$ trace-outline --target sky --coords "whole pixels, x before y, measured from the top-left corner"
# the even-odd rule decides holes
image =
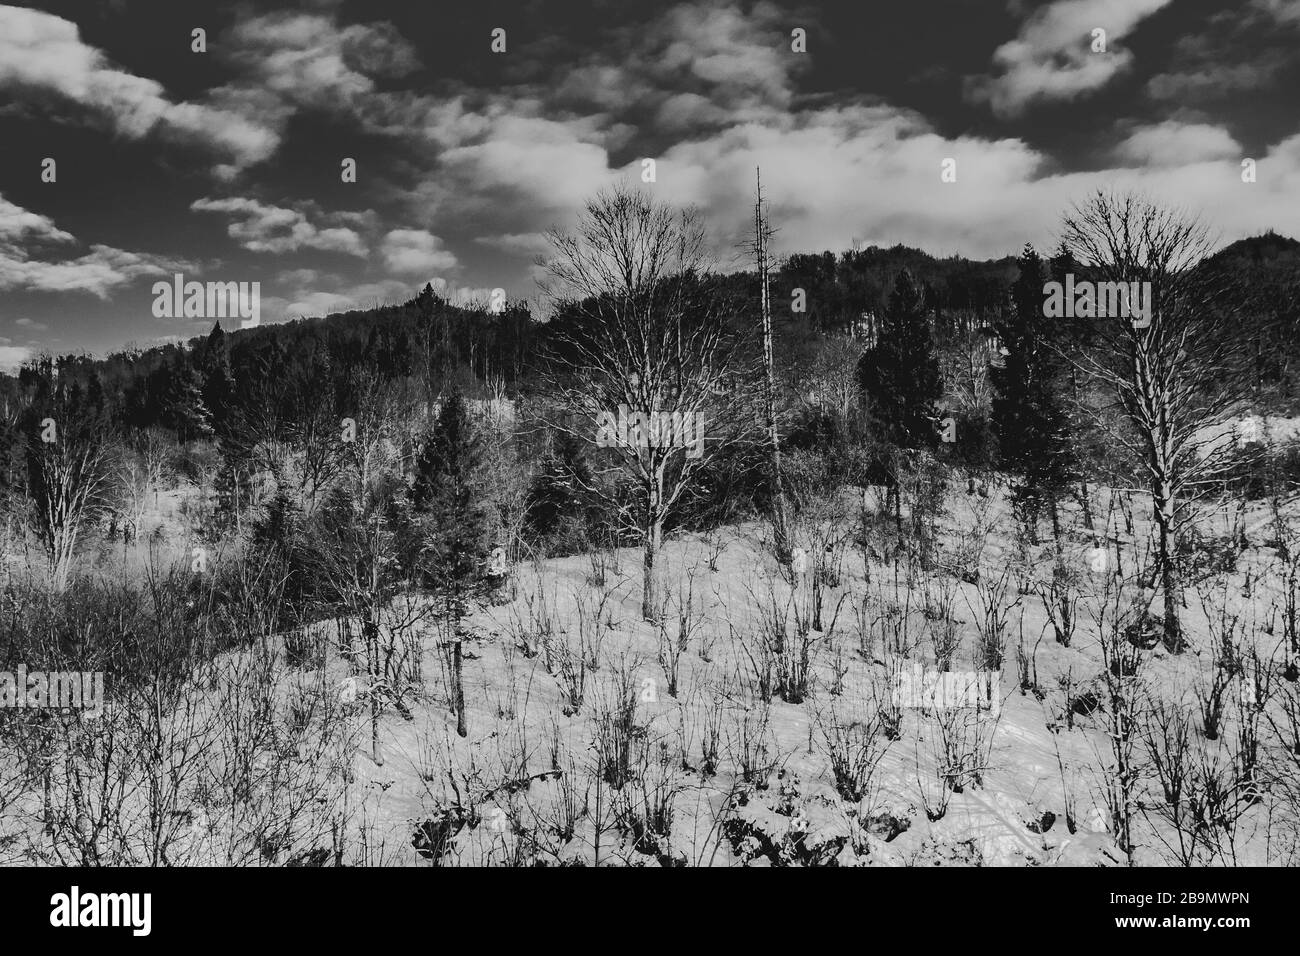
[[[452,299],[481,300],[494,288],[534,302],[547,229],[569,227],[588,197],[619,179],[641,184],[669,202],[701,208],[721,268],[737,268],[759,166],[780,253],[906,243],[939,255],[994,257],[1054,244],[1062,214],[1097,188],[1136,189],[1202,217],[1223,243],[1271,229],[1300,237],[1300,0],[1054,0],[907,0],[897,4],[748,2],[319,0],[292,3],[147,0],[71,0],[0,7],[0,369],[43,352],[93,354],[191,337],[210,329],[211,319],[155,317],[153,284],[181,272],[186,281],[259,282],[264,323],[407,299],[428,281]],[[355,183],[343,181],[346,159],[356,161]],[[1242,162],[1254,160],[1255,182],[1244,182]],[[955,181],[943,181],[944,161],[955,159]],[[642,183],[646,159],[654,159],[654,182]]]

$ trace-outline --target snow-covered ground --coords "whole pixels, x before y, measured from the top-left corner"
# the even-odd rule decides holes
[[[420,679],[378,721],[379,762],[372,752],[365,681],[330,647],[327,694],[338,697],[356,746],[332,781],[351,830],[342,842],[322,824],[294,845],[343,849],[342,860],[366,864],[859,865],[1121,865],[1127,862],[1107,802],[1115,783],[1098,612],[1116,559],[1132,582],[1149,532],[1147,500],[1091,489],[1096,528],[1088,530],[1074,505],[1065,510],[1062,554],[1080,592],[1072,643],[1058,644],[1042,599],[1030,582],[1048,583],[1057,554],[1049,533],[1025,551],[1019,544],[1003,488],[983,497],[958,484],[946,500],[932,569],[907,580],[906,563],[892,561],[882,488],[852,492],[801,527],[801,544],[835,539],[844,545],[840,579],[824,590],[822,627],[807,629],[810,677],[806,694],[760,693],[761,638],[780,616],[791,649],[814,600],[809,574],[783,579],[764,526],[749,524],[669,539],[660,557],[669,638],[677,638],[682,607],[691,623],[673,694],[659,629],[641,618],[641,553],[636,549],[539,561],[517,567],[497,600],[476,610],[467,621],[464,670],[468,736],[457,737],[442,630],[431,616],[416,626]],[[1139,676],[1122,684],[1142,728],[1156,709],[1181,704],[1190,716],[1186,807],[1204,801],[1211,784],[1229,793],[1240,765],[1242,716],[1259,730],[1258,779],[1295,779],[1296,764],[1281,742],[1297,706],[1297,683],[1284,674],[1284,573],[1271,514],[1258,502],[1239,515],[1205,516],[1198,553],[1208,555],[1234,524],[1247,530],[1247,547],[1222,569],[1196,571],[1182,614],[1189,649],[1178,655],[1158,646],[1142,651]],[[894,734],[885,733],[898,669],[936,670],[935,636],[959,637],[952,672],[982,671],[976,652],[983,606],[1005,571],[1004,654],[993,708],[900,706]],[[1202,830],[1189,856],[1200,864],[1296,864],[1296,793],[1283,784]],[[1138,865],[1178,862],[1179,833],[1170,826],[1152,753],[1140,732],[1133,742],[1132,861]],[[1236,621],[1240,656],[1257,654],[1268,688],[1262,708],[1243,705],[1242,668],[1226,677],[1223,731],[1212,741],[1203,735],[1199,699],[1214,686],[1222,621]],[[175,557],[188,555],[194,540],[181,494],[161,497],[144,536]],[[182,807],[173,812],[199,821],[186,862],[198,862],[222,840],[220,818]],[[619,787],[601,777],[625,745],[629,779]],[[282,662],[273,677],[285,696],[300,671]],[[1020,686],[1017,646],[1031,659],[1031,687]],[[633,702],[619,743],[618,700]],[[226,664],[247,667],[247,655],[234,654]],[[333,637],[335,621],[313,626]]]
[[[757,526],[741,526],[714,537],[673,540],[664,549],[665,578],[674,601],[690,579],[702,624],[682,657],[679,692],[669,695],[655,628],[640,619],[640,552],[623,550],[605,587],[595,586],[587,557],[552,560],[518,570],[515,599],[475,615],[465,669],[469,736],[460,740],[439,687],[409,721],[390,714],[383,722],[381,767],[364,753],[357,757],[358,786],[395,862],[415,861],[409,837],[416,826],[439,815],[453,797],[444,769],[455,766],[464,792],[479,790],[472,815],[447,845],[444,864],[534,859],[550,863],[767,865],[776,862],[863,864],[1117,865],[1125,862],[1106,809],[1111,755],[1103,710],[1067,716],[1063,677],[1075,684],[1074,697],[1101,687],[1102,657],[1091,599],[1083,598],[1071,647],[1057,644],[1039,596],[1008,591],[1007,647],[997,712],[903,710],[900,735],[885,748],[865,798],[855,803],[838,794],[824,731],[867,725],[890,684],[880,640],[863,655],[853,608],[892,595],[893,565],[867,564],[851,547],[842,581],[824,599],[828,610],[845,597],[835,628],[812,632],[814,685],[806,701],[762,704],[752,686],[750,654],[771,594],[789,594]],[[587,673],[583,706],[569,714],[558,677],[515,645],[543,593],[557,648],[584,640],[578,605],[590,609],[607,590],[611,594],[598,665]],[[1194,689],[1212,678],[1212,638],[1196,592],[1190,588],[1184,618],[1190,649],[1176,656],[1159,647],[1143,653],[1142,701],[1196,705]],[[618,792],[595,783],[597,718],[621,664],[637,693],[633,752],[643,754],[645,783]],[[1216,581],[1263,657],[1277,661],[1279,637],[1265,629],[1281,595],[1276,556],[1258,534],[1234,571]],[[1247,810],[1231,830],[1215,831],[1207,863],[1290,863],[1296,835],[1279,798],[1268,796]],[[1005,503],[958,495],[950,499],[944,539],[951,546],[981,520],[992,527],[980,563],[986,581],[1016,557]],[[1170,863],[1177,838],[1157,811],[1161,795],[1141,740],[1134,748],[1143,776],[1134,794],[1134,863]],[[978,586],[955,579],[951,608],[963,640],[952,669],[978,669],[973,659],[980,597]],[[671,793],[671,826],[661,839],[638,842],[619,828],[665,793]],[[944,739],[965,738],[966,761],[980,770],[978,783],[968,774],[960,792],[946,792],[937,773]],[[939,588],[944,571],[902,598],[919,639],[911,660],[934,666],[922,590]],[[1076,531],[1066,551],[1084,574],[1084,591],[1100,590],[1091,539]],[[1234,764],[1233,741],[1206,742],[1193,720],[1192,746],[1226,774]],[[1020,689],[1014,648],[1021,635],[1033,654],[1039,694]],[[768,770],[745,782],[738,764],[748,737],[759,736]],[[712,725],[721,727],[717,772],[705,775],[705,743]],[[571,835],[555,823],[566,801],[586,807]],[[1108,537],[1133,554],[1118,508]],[[1052,560],[1045,543],[1029,557],[1041,581]],[[426,641],[425,675],[440,673],[433,637]],[[1261,766],[1269,766],[1280,745],[1266,728]],[[1136,534],[1146,533],[1138,498]]]

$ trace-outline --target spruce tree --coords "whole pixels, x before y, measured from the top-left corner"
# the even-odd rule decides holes
[[[533,534],[550,535],[564,530],[565,525],[582,518],[585,506],[585,490],[593,480],[592,468],[586,458],[584,442],[569,432],[558,431],[552,448],[543,459],[530,487],[526,521]]]
[[[1027,244],[1019,260],[1019,275],[1011,290],[1011,306],[993,326],[1002,344],[1004,362],[990,366],[990,377],[993,388],[992,417],[1002,468],[1019,476],[1012,495],[1032,531],[1043,503],[1050,509],[1055,537],[1059,540],[1058,498],[1073,477],[1073,456],[1069,433],[1069,422],[1061,401],[1062,367],[1048,343],[1055,331],[1048,328],[1043,313],[1043,262],[1034,249]]]
[[[180,355],[175,363],[170,386],[164,403],[163,420],[166,425],[174,430],[180,443],[212,435],[211,414],[203,399],[203,382],[200,374],[184,355]]]
[[[460,737],[467,736],[462,670],[462,617],[467,613],[470,600],[487,588],[485,565],[491,546],[491,530],[487,500],[482,438],[475,427],[463,396],[456,390],[443,402],[435,426],[418,454],[412,499],[425,531],[423,562],[426,580],[442,598],[453,631],[452,646],[453,693]]]
[[[937,358],[934,352],[928,312],[923,291],[907,269],[898,276],[880,324],[876,342],[862,355],[857,368],[859,384],[869,402],[870,412],[879,439],[891,448],[893,461],[890,470],[896,517],[901,524],[900,469],[897,451],[914,451],[932,446],[936,441],[937,403],[942,394],[943,385]]]
[[[917,449],[930,446],[935,441],[936,403],[943,393],[938,362],[933,349],[930,324],[922,291],[909,272],[905,270],[900,273],[889,299],[875,344],[865,352],[858,366],[859,383],[871,402],[871,410],[881,439],[900,448]]]

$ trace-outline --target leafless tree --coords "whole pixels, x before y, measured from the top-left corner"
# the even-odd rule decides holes
[[[741,424],[755,418],[740,412],[750,407],[754,362],[708,280],[709,257],[705,230],[695,210],[676,211],[643,191],[620,185],[589,200],[574,232],[551,231],[553,250],[543,288],[561,316],[558,340],[550,355],[551,392],[562,410],[550,416],[550,425],[586,441],[610,447],[615,471],[632,484],[631,504],[603,484],[590,489],[612,504],[620,525],[639,536],[644,548],[642,616],[652,621],[661,608],[658,558],[666,519],[702,470],[726,446],[751,430]],[[621,411],[640,420],[626,435],[608,425]]]
[[[1177,556],[1181,532],[1190,519],[1190,504],[1227,466],[1231,444],[1222,427],[1249,390],[1249,377],[1232,371],[1245,362],[1246,348],[1235,322],[1225,283],[1200,266],[1214,247],[1209,231],[1199,220],[1136,195],[1099,192],[1065,215],[1062,238],[1074,258],[1100,283],[1150,282],[1150,318],[1119,314],[1094,320],[1101,348],[1070,350],[1068,358],[1113,390],[1126,427],[1112,429],[1113,437],[1141,461],[1150,493],[1157,534],[1157,567],[1164,599],[1165,641],[1171,650],[1183,649],[1179,612],[1183,599]]]
[[[106,444],[99,436],[66,427],[50,418],[43,427],[42,435],[32,441],[30,457],[34,474],[32,491],[35,501],[37,530],[47,556],[52,587],[59,592],[66,588],[74,559],[78,539],[86,522],[101,504],[106,482]]]

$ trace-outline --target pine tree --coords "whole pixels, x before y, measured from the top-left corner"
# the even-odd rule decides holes
[[[228,340],[218,321],[206,340],[200,358],[200,365],[202,377],[202,401],[210,414],[212,428],[219,435],[224,434],[235,398],[236,388],[230,362]]]
[[[901,525],[901,466],[897,451],[912,451],[932,446],[936,440],[937,402],[944,390],[933,342],[924,295],[908,270],[903,270],[898,277],[883,316],[875,344],[864,353],[858,365],[858,382],[869,402],[870,410],[879,439],[893,449],[890,480],[896,518]]]
[[[561,530],[565,523],[582,517],[585,503],[584,489],[590,486],[593,479],[592,469],[586,457],[584,442],[568,432],[557,431],[553,447],[543,459],[530,487],[527,515],[528,526],[532,533],[546,535]]]
[[[164,403],[163,422],[176,432],[179,441],[183,442],[198,438],[203,438],[212,434],[211,414],[203,399],[203,385],[201,376],[197,369],[182,354],[174,365],[171,383]]]
[[[885,312],[876,343],[864,353],[858,367],[859,383],[871,402],[872,413],[882,440],[901,448],[918,449],[934,444],[937,415],[935,405],[943,391],[938,362],[933,349],[931,330],[923,293],[908,270],[903,270],[899,275]]]
[[[1019,275],[1011,290],[1011,307],[994,325],[1003,348],[1004,362],[989,369],[993,387],[992,416],[1002,468],[1020,476],[1012,495],[1033,529],[1042,503],[1049,505],[1055,539],[1060,540],[1057,500],[1074,475],[1074,457],[1069,435],[1069,422],[1061,401],[1062,367],[1047,342],[1054,332],[1047,327],[1043,312],[1043,262],[1031,245],[1026,245],[1019,261]]]
[[[470,600],[486,588],[485,564],[491,545],[491,531],[487,501],[482,439],[475,427],[462,394],[454,391],[443,403],[435,426],[418,455],[412,500],[425,529],[424,565],[428,582],[441,594],[453,630],[452,647],[453,692],[458,721],[457,732],[463,738],[467,733],[462,672],[462,617],[467,613]]]

